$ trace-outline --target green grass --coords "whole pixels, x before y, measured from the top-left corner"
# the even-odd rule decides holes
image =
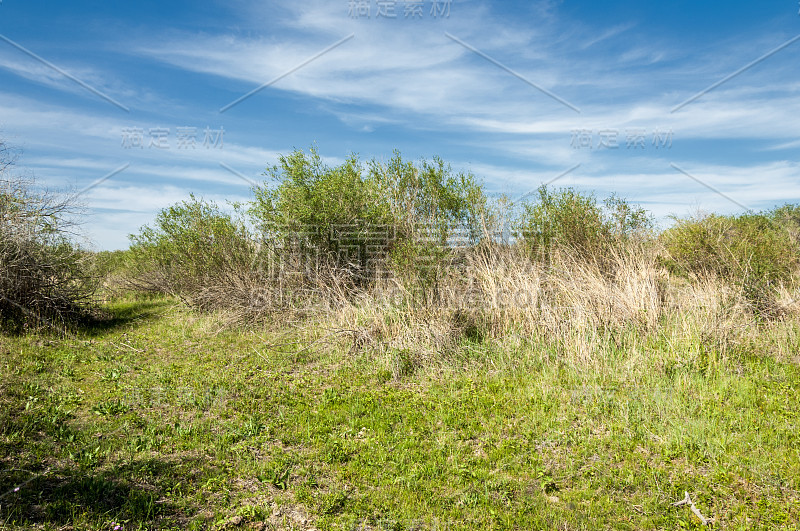
[[[222,329],[214,315],[199,316],[166,299],[126,299],[108,305],[114,319],[77,337],[60,339],[49,336],[0,337],[0,529],[86,529],[220,529],[225,528],[338,529],[694,529],[702,526],[687,507],[671,507],[688,491],[700,511],[723,529],[796,529],[800,520],[800,367],[795,359],[766,355],[770,342],[793,340],[785,348],[798,350],[797,323],[780,323],[781,332],[765,331],[758,341],[727,347],[689,337],[681,344],[665,333],[639,338],[623,334],[603,340],[603,362],[587,368],[569,362],[557,345],[521,339],[497,343],[464,340],[459,356],[448,363],[415,364],[402,353],[355,349],[345,338],[308,325],[296,329],[269,324],[260,329]]]

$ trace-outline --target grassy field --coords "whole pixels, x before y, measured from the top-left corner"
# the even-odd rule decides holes
[[[73,241],[73,199],[43,194],[15,173],[0,178],[0,527],[7,529],[309,529],[367,530],[522,529],[797,529],[800,525],[800,204],[731,216],[699,213],[661,229],[644,209],[612,194],[601,202],[591,193],[541,186],[532,201],[489,196],[473,174],[456,173],[441,159],[413,163],[396,154],[387,162],[360,163],[356,154],[332,168],[313,150],[283,155],[248,201],[227,208],[195,196],[164,209],[119,252],[88,252]]]
[[[719,333],[708,335],[678,314],[665,315],[657,332],[645,334],[617,329],[590,339],[593,355],[578,359],[568,343],[511,333],[486,341],[465,333],[449,353],[420,362],[405,350],[362,341],[357,327],[345,328],[321,318],[240,328],[222,326],[219,314],[196,314],[170,298],[128,298],[105,304],[114,319],[65,339],[46,334],[0,337],[0,528],[19,529],[703,529],[688,505],[673,507],[688,492],[700,513],[718,529],[797,529],[800,521],[800,362],[800,327],[795,319],[778,320],[729,340]]]

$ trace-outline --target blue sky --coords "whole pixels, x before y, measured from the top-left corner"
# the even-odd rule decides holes
[[[797,1],[747,2],[597,2],[349,1],[141,1],[133,2],[2,0],[0,7],[0,137],[23,150],[18,171],[32,173],[46,187],[79,190],[89,213],[82,230],[94,249],[119,249],[160,209],[194,194],[218,201],[248,199],[250,185],[283,154],[316,144],[322,156],[334,165],[355,151],[364,159],[388,159],[395,148],[410,160],[439,155],[457,170],[474,172],[491,192],[519,196],[569,171],[553,184],[575,187],[603,198],[614,192],[643,205],[662,220],[703,210],[734,214],[800,200],[800,37],[800,6]]]

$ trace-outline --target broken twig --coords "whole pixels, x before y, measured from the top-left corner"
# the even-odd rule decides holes
[[[706,526],[713,521],[709,518],[705,518],[699,510],[695,505],[690,498],[689,493],[685,490],[685,498],[677,502],[670,504],[675,507],[685,505],[689,505],[692,511],[700,520],[704,526]]]

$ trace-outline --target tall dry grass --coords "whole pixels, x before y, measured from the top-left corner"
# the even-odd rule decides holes
[[[744,346],[766,339],[772,350],[791,356],[778,337],[797,338],[784,324],[798,318],[800,307],[788,287],[774,295],[784,309],[783,317],[776,321],[765,321],[753,309],[741,287],[712,276],[689,281],[671,276],[660,264],[661,250],[652,242],[625,246],[600,262],[560,249],[548,265],[530,259],[520,247],[499,245],[471,248],[466,255],[463,266],[444,277],[435,298],[416,298],[396,279],[387,279],[352,299],[341,293],[336,306],[329,306],[315,316],[313,326],[340,332],[350,353],[368,351],[381,355],[386,363],[396,367],[398,355],[414,366],[451,367],[473,351],[492,349],[515,349],[514,345],[525,344],[529,356],[547,356],[547,361],[585,368],[600,368],[612,358],[626,358],[631,365],[665,367],[677,364],[710,364],[727,362],[739,355]]]
[[[768,338],[768,349],[781,350],[779,336],[794,341],[789,325],[800,313],[793,282],[768,283],[750,273],[737,279],[713,269],[692,267],[690,251],[681,253],[683,268],[675,268],[675,242],[645,231],[634,233],[606,231],[590,245],[571,246],[570,240],[552,240],[544,252],[523,239],[514,243],[498,241],[488,229],[479,243],[457,249],[441,243],[429,257],[423,244],[398,260],[391,245],[368,261],[343,259],[340,248],[323,252],[300,239],[297,246],[257,240],[247,229],[213,207],[197,202],[180,205],[161,217],[162,231],[146,233],[140,240],[140,279],[184,299],[190,306],[220,312],[227,324],[267,322],[271,327],[289,325],[313,342],[325,333],[350,355],[369,353],[383,359],[397,376],[417,367],[453,368],[494,352],[523,352],[528,358],[592,369],[622,359],[630,365],[668,367],[685,363],[704,366],[734,359],[758,338]],[[747,247],[743,262],[751,263],[754,251]],[[761,253],[760,260],[769,265],[773,253]],[[508,365],[526,361],[508,356]],[[693,248],[686,236],[682,250]],[[748,280],[757,283],[757,298]],[[738,257],[732,270],[742,269]]]

